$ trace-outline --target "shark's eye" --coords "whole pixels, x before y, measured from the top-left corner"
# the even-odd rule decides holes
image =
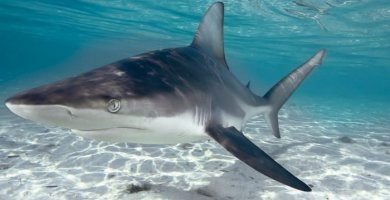
[[[111,99],[107,104],[107,110],[112,113],[115,113],[119,111],[121,107],[121,105],[120,100],[115,99]]]

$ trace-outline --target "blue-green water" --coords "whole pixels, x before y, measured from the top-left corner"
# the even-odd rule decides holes
[[[225,37],[226,57],[234,73],[244,82],[251,80],[254,86],[260,93],[264,92],[283,75],[302,62],[320,48],[328,48],[328,55],[323,66],[300,88],[298,96],[320,96],[326,99],[333,98],[343,98],[347,101],[388,102],[390,93],[389,63],[390,45],[390,3],[386,1],[307,1],[258,1],[253,0],[244,2],[225,1]],[[116,1],[112,2],[90,1],[79,1],[71,3],[66,1],[13,1],[2,0],[0,4],[1,35],[0,40],[2,46],[0,79],[3,85],[33,74],[50,74],[49,81],[88,70],[137,53],[163,48],[188,45],[191,41],[202,14],[213,1],[184,1],[180,2],[164,1]],[[28,86],[32,84],[20,83]]]
[[[128,168],[140,160],[159,164],[161,154],[152,154],[160,149],[182,155],[179,146],[145,149],[149,157],[135,158],[122,155],[127,148],[130,155],[144,146],[115,145],[86,141],[62,129],[35,124],[15,117],[1,104],[0,109],[1,113],[0,152],[0,199],[11,197],[20,199],[31,194],[30,198],[51,199],[41,193],[49,189],[45,186],[56,184],[47,193],[59,198],[81,199],[96,198],[123,198],[119,194],[127,184],[136,181],[164,184],[175,189],[158,188],[166,199],[186,198],[207,199],[210,195],[218,199],[231,198],[236,199],[276,198],[337,199],[353,198],[354,190],[363,191],[361,199],[373,197],[385,199],[389,194],[390,174],[390,1],[384,0],[292,0],[278,1],[255,0],[237,1],[229,0],[225,2],[225,53],[232,72],[244,83],[250,80],[253,91],[263,94],[278,80],[321,48],[326,48],[328,53],[324,63],[307,79],[293,96],[284,110],[281,122],[282,140],[276,142],[265,125],[256,119],[248,127],[248,134],[252,134],[258,144],[270,152],[292,145],[294,149],[277,155],[282,160],[287,156],[301,158],[297,160],[284,160],[284,164],[305,180],[314,184],[313,193],[306,195],[287,189],[258,175],[253,175],[260,180],[259,186],[250,186],[246,191],[252,195],[243,196],[231,194],[224,196],[220,189],[209,184],[222,184],[217,177],[210,181],[213,173],[201,166],[215,166],[202,160],[206,153],[194,158],[169,161],[174,163],[183,162],[176,171],[183,174],[169,174],[170,170],[159,168],[144,180],[141,173]],[[91,0],[71,1],[58,1],[46,0],[36,1],[0,0],[0,102],[19,91],[81,73],[125,57],[152,50],[171,47],[185,46],[191,42],[202,15],[213,1],[95,1]],[[224,158],[229,155],[212,142],[193,144],[198,148],[214,149],[211,154],[217,157],[223,165],[216,164],[217,170],[225,170],[235,158]],[[88,160],[64,167],[65,161],[100,153],[101,159],[90,165]],[[318,161],[318,165],[311,163],[317,171],[298,165],[309,159]],[[56,152],[57,148],[46,147],[47,142],[60,149],[67,145],[73,146],[69,151]],[[81,180],[71,174],[97,174]],[[193,196],[201,185],[207,195]],[[343,136],[353,139],[352,143],[339,142]],[[235,179],[234,175],[222,176],[221,181]],[[106,178],[112,171],[120,178]],[[371,183],[367,185],[354,185],[353,181]],[[124,162],[116,168],[111,166],[112,162]],[[190,169],[183,167],[187,163],[196,162]],[[99,188],[111,183],[114,188]],[[260,131],[253,124],[261,127],[261,135],[253,133]],[[141,198],[152,198],[151,194],[146,194]],[[63,176],[67,181],[57,183]],[[311,171],[307,175],[301,168]],[[252,179],[239,179],[245,183]],[[304,155],[301,150],[312,152]],[[117,161],[118,157],[129,160]],[[8,157],[17,153],[17,158]],[[180,197],[171,197],[172,192]],[[37,188],[26,185],[36,184]],[[41,150],[44,158],[39,156]]]

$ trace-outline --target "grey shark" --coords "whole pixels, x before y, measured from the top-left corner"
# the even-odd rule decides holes
[[[243,85],[230,71],[225,59],[223,39],[223,24],[224,12],[223,3],[217,2],[212,5],[203,17],[193,41],[189,46],[152,51],[121,60],[83,74],[17,94],[5,101],[6,106],[15,114],[30,120],[67,128],[84,137],[103,141],[157,144],[169,144],[196,141],[211,137],[236,157],[254,169],[275,180],[302,191],[311,191],[310,187],[289,172],[244,136],[241,130],[247,120],[260,113],[264,114],[274,135],[279,138],[278,111],[298,86],[322,60],[325,55],[325,49],[320,51],[277,83],[263,96],[256,95],[249,89],[249,85]]]

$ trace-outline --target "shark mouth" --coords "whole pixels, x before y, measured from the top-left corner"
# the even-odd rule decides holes
[[[134,127],[109,127],[111,128],[107,128],[93,129],[84,129],[86,130],[80,129],[70,129],[73,131],[77,131],[90,132],[105,131],[113,129],[125,129],[140,130],[148,130],[144,128]]]
[[[130,139],[132,138],[147,138],[147,129],[135,127],[113,127],[109,128],[93,129],[85,130],[71,129],[72,132],[76,134],[86,138],[100,141],[119,142],[132,142],[134,141]]]

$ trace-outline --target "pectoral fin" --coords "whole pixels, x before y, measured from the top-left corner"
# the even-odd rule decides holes
[[[239,131],[233,127],[225,128],[220,125],[210,125],[206,130],[207,133],[219,143],[227,150],[239,159],[244,162],[250,166],[254,169],[271,178],[279,182],[302,191],[311,191],[311,188],[289,172],[258,147],[249,140]]]

